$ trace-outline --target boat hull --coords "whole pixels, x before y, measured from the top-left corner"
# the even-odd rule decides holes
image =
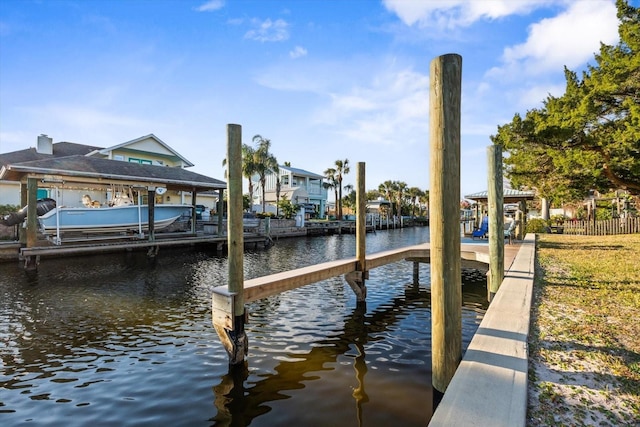
[[[128,205],[104,208],[66,207],[56,208],[39,217],[40,227],[41,232],[46,235],[56,235],[60,232],[108,233],[129,231],[148,230],[148,205]],[[157,204],[154,210],[154,230],[160,230],[167,227],[182,215],[189,212],[192,206],[184,205]]]

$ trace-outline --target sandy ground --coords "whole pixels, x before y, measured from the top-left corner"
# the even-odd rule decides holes
[[[618,377],[611,372],[610,368],[620,355],[600,343],[579,344],[571,338],[571,325],[584,320],[585,313],[578,309],[572,309],[545,301],[534,308],[530,338],[528,405],[527,426],[640,426],[640,396],[625,394]],[[539,296],[534,289],[534,303]],[[640,339],[632,336],[628,339]]]

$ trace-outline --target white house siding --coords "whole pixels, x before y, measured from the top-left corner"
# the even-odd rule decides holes
[[[8,181],[2,180],[4,181],[0,181],[0,205],[11,205],[20,206],[20,182]]]

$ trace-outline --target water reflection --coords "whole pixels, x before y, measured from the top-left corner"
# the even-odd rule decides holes
[[[412,264],[403,262],[371,270],[366,305],[358,305],[350,288],[338,277],[249,304],[249,364],[229,371],[226,354],[210,323],[210,289],[226,282],[227,257],[196,250],[161,251],[155,263],[149,263],[144,254],[118,254],[44,261],[37,276],[28,277],[18,266],[0,264],[0,381],[0,424],[9,426],[30,422],[40,425],[115,425],[337,425],[352,426],[425,425],[431,413],[429,265],[420,265],[420,287],[407,282],[412,279]],[[281,240],[272,249],[247,252],[244,277],[250,278],[356,254],[353,235],[322,238]],[[464,285],[463,343],[466,347],[485,310],[485,285]],[[423,242],[425,229],[367,235],[370,252]]]
[[[290,398],[289,391],[305,388],[311,382],[328,378],[322,372],[337,369],[337,365],[348,361],[353,371],[351,375],[355,380],[351,394],[354,409],[351,416],[347,416],[346,407],[342,409],[342,425],[384,425],[377,422],[364,423],[365,407],[371,401],[367,392],[367,376],[370,367],[377,370],[384,367],[391,372],[398,369],[390,366],[399,364],[407,366],[425,376],[421,379],[424,384],[430,384],[431,355],[429,350],[430,334],[426,326],[430,324],[430,292],[425,288],[412,284],[404,285],[404,292],[369,313],[366,303],[357,304],[350,314],[346,316],[341,329],[332,329],[330,337],[311,339],[307,347],[295,348],[287,341],[288,347],[278,358],[279,362],[272,371],[252,379],[246,366],[231,370],[214,389],[217,416],[213,420],[218,425],[247,425],[271,410],[274,402]],[[424,387],[418,399],[412,399],[423,411],[421,422],[426,422],[431,411],[432,396],[430,387]],[[260,337],[260,329],[267,325],[268,319],[254,315],[249,324],[254,326],[249,335]],[[387,394],[402,395],[405,384],[401,382],[388,382],[385,386]],[[262,351],[268,354],[268,343],[259,342],[250,351],[250,365]],[[264,306],[252,307],[263,316],[273,312],[279,301],[266,301]],[[299,421],[300,414],[298,409],[288,417],[280,414],[279,421],[285,424]],[[419,317],[419,328],[411,327],[407,319],[417,312],[423,312]],[[476,315],[466,316],[464,323],[475,323],[479,310]],[[466,290],[468,295],[476,290],[471,286]],[[403,337],[395,335],[398,330],[403,330]],[[317,414],[314,422],[319,422],[322,416]],[[404,402],[398,404],[403,408],[408,407]]]

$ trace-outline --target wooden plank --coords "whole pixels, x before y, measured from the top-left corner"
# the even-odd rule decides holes
[[[334,277],[344,275],[357,270],[357,258],[348,258],[350,259],[337,260],[261,277],[244,281],[244,302],[254,301]],[[370,269],[405,260],[421,259],[425,260],[430,258],[430,250],[429,243],[412,246],[367,255],[366,260],[367,269]],[[461,251],[461,259],[488,263],[489,259],[486,246],[470,245]],[[515,252],[506,254],[508,259],[505,263],[510,263],[516,253]],[[227,290],[227,286],[223,285],[214,289]],[[517,251],[518,245],[512,245],[512,251]]]
[[[429,244],[419,245],[381,252],[373,254],[367,256],[366,260],[367,268],[369,269],[392,263],[401,261],[408,258],[416,258],[429,257],[430,253]]]
[[[334,277],[343,275],[356,270],[356,258],[342,260],[329,262],[271,275],[245,281],[244,286],[244,294],[246,302],[257,300],[289,290]]]
[[[234,298],[236,294],[229,292],[226,286],[222,286],[214,289],[212,296],[212,322],[213,324],[229,330],[234,330],[235,327]]]

